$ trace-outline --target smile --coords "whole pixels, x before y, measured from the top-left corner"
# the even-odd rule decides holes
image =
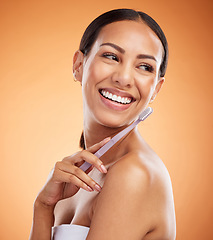
[[[128,97],[124,97],[114,94],[111,93],[102,89],[101,91],[100,89],[100,93],[103,97],[112,101],[115,102],[126,105],[126,104],[130,104],[133,100],[133,98]]]

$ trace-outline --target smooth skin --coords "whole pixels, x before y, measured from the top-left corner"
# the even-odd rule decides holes
[[[63,224],[76,224],[91,227],[86,240],[170,240],[175,239],[176,231],[174,203],[171,182],[168,172],[162,161],[140,135],[136,128],[109,150],[100,160],[93,154],[113,136],[128,125],[153,101],[163,85],[165,79],[159,76],[159,70],[162,58],[163,50],[161,42],[152,30],[146,25],[140,21],[121,21],[107,25],[102,29],[89,54],[85,57],[79,50],[75,53],[73,63],[73,72],[76,79],[82,86],[84,118],[84,132],[86,149],[64,159],[56,164],[54,170],[46,184],[38,195],[34,205],[34,219],[30,239],[44,240],[51,239],[51,226]],[[132,103],[125,105],[114,102],[102,96],[102,89],[118,96],[132,98]],[[84,173],[79,167],[86,160],[94,166]]]

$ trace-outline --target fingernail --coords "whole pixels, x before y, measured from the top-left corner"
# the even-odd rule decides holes
[[[101,165],[100,167],[103,173],[107,173],[107,170],[104,165]]]
[[[102,143],[107,142],[112,138],[110,137],[105,138],[102,142]]]
[[[93,190],[91,187],[87,186],[88,191],[92,192]]]
[[[101,187],[100,186],[96,184],[94,187],[99,193],[101,191]]]

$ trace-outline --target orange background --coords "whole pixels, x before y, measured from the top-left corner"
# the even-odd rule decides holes
[[[0,183],[0,229],[0,239],[28,239],[31,225],[33,201],[46,180],[48,174],[56,161],[78,150],[78,142],[82,128],[82,110],[81,89],[79,84],[73,81],[72,72],[72,55],[78,47],[82,33],[90,21],[103,12],[115,8],[127,7],[146,12],[159,22],[167,36],[170,49],[170,56],[166,82],[162,90],[153,104],[154,114],[139,127],[142,134],[166,164],[171,176],[174,192],[177,220],[177,240],[184,240],[213,239],[212,221],[213,217],[212,168],[213,168],[212,139],[213,122],[212,115],[212,93],[213,83],[212,74],[213,34],[212,21],[213,6],[211,0],[193,1],[181,0],[177,1],[155,0],[151,1],[131,0],[113,0],[101,1],[93,0],[89,2],[85,0],[72,2],[71,0],[51,1],[0,1],[1,32],[0,43],[0,122]]]

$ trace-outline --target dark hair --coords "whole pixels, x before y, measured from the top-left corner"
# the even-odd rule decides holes
[[[91,22],[89,26],[86,29],[82,37],[80,44],[79,50],[86,56],[90,51],[100,32],[103,27],[111,23],[121,21],[127,20],[134,21],[141,21],[151,28],[160,40],[163,46],[164,52],[163,51],[162,61],[160,67],[159,77],[163,77],[164,76],[166,71],[168,59],[168,45],[167,40],[162,30],[155,20],[145,13],[144,12],[136,11],[132,9],[116,9],[104,13]],[[80,141],[80,147],[84,149],[85,149],[84,135],[82,133]]]
[[[80,148],[84,149],[85,151],[86,148],[84,139],[84,135],[83,130],[82,132],[79,143]]]

